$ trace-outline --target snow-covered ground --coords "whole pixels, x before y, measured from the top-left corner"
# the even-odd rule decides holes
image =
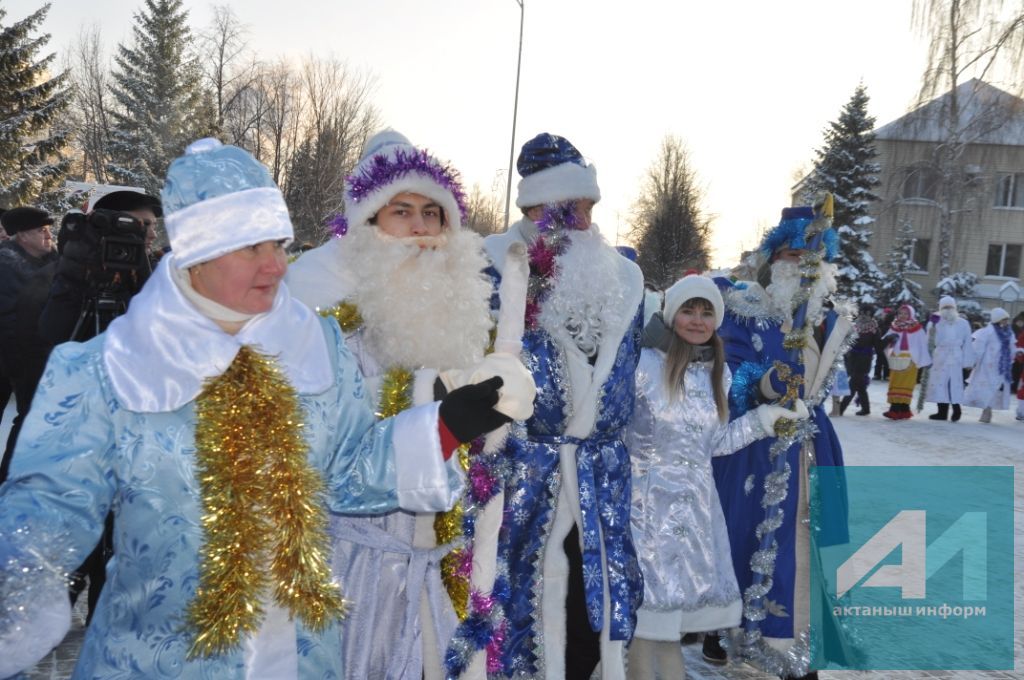
[[[875,382],[870,386],[871,416],[855,416],[856,406],[852,404],[844,416],[832,420],[843,445],[845,461],[848,465],[997,465],[1014,467],[1015,488],[1015,573],[1024,573],[1024,541],[1019,539],[1024,533],[1024,422],[1015,421],[1013,410],[994,412],[991,424],[978,423],[980,409],[964,408],[962,420],[957,423],[929,421],[926,416],[934,410],[934,405],[926,405],[925,411],[906,421],[890,421],[881,415],[886,409],[885,397],[887,382]],[[1015,583],[1016,634],[1015,671],[1004,672],[948,671],[822,672],[822,680],[953,678],[958,680],[1024,678],[1024,578]],[[700,656],[700,644],[684,647],[689,679],[730,678],[765,680],[770,677],[745,667],[715,667],[704,663]],[[68,676],[81,641],[81,615],[65,643],[38,667],[32,678],[59,678]],[[13,402],[5,411],[0,429],[0,442],[5,442],[13,412]]]

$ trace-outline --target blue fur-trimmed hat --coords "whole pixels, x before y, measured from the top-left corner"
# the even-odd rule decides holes
[[[518,184],[516,205],[523,209],[577,199],[588,199],[598,202],[601,197],[596,178],[596,167],[586,162],[581,153],[564,137],[542,132],[524,144],[517,161],[517,169],[522,178]]]
[[[161,194],[167,230],[176,268],[187,268],[250,245],[268,241],[294,238],[293,229],[283,196],[266,167],[245,150],[224,144],[213,138],[204,138],[189,145],[182,156],[174,160],[169,167]]]
[[[820,203],[813,206],[804,206],[784,208],[778,225],[766,233],[759,247],[760,252],[770,261],[776,251],[783,248],[810,249],[817,240],[815,250],[822,251],[823,259],[830,262],[838,255],[839,245],[838,233],[832,228],[832,197],[828,194]]]

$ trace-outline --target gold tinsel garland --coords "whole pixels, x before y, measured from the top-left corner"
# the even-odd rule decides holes
[[[321,316],[333,318],[337,321],[343,332],[350,333],[356,330],[363,325],[363,320],[358,309],[357,305],[351,302],[342,302],[333,307],[325,309],[318,308],[318,312]]]
[[[449,595],[454,609],[460,621],[464,620],[468,614],[470,589],[469,569],[463,567],[463,561],[472,555],[466,555],[467,547],[454,549],[442,558],[440,566],[442,580]],[[464,503],[460,500],[450,511],[437,513],[434,522],[436,540],[439,546],[452,542],[463,535]],[[457,453],[460,466],[465,473],[469,471],[469,444],[463,444],[458,448]]]
[[[344,601],[331,576],[323,479],[308,463],[308,445],[301,432],[303,418],[296,393],[272,360],[244,346],[224,374],[207,382],[196,403],[196,467],[202,495],[204,539],[201,555],[199,588],[187,611],[187,623],[195,637],[188,658],[216,655],[237,649],[244,637],[258,630],[262,617],[261,594],[271,585],[274,600],[314,631],[320,631],[344,614]]]
[[[786,392],[778,401],[781,406],[792,407],[800,396],[800,386],[804,384],[804,377],[793,372],[790,365],[780,360],[773,361],[773,367],[779,380],[783,381],[786,385]],[[778,419],[774,427],[776,436],[781,438],[790,437],[796,432],[798,421],[789,419]]]

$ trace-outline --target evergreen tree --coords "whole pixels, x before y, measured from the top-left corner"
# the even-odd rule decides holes
[[[638,255],[637,262],[648,282],[662,289],[672,284],[689,269],[705,270],[708,265],[708,245],[710,221],[701,208],[702,193],[698,185],[696,173],[692,168],[685,148],[678,138],[668,136],[663,140],[659,157],[648,171],[639,197],[635,203],[630,238],[636,245]]]
[[[113,93],[118,105],[113,112],[114,121],[109,152],[112,160],[108,167],[111,179],[117,183],[142,187],[151,192],[158,192],[171,160],[180,155],[188,143],[211,133],[214,127],[214,114],[210,96],[203,88],[200,62],[193,51],[193,39],[182,0],[145,0],[145,8],[134,16],[132,46],[119,45],[115,61],[119,70],[114,75]]]
[[[886,275],[878,291],[878,295],[883,305],[893,308],[903,304],[909,304],[914,308],[920,318],[925,305],[920,297],[921,285],[908,277],[909,273],[918,271],[918,267],[913,262],[913,253],[915,238],[913,228],[909,222],[903,222],[898,230],[896,240],[885,264]]]
[[[815,165],[804,186],[805,198],[812,199],[814,195],[827,191],[834,195],[834,225],[840,237],[841,248],[837,261],[837,291],[839,295],[862,303],[873,304],[877,302],[878,289],[884,278],[868,249],[872,233],[869,227],[875,220],[869,214],[870,204],[880,199],[872,190],[881,183],[877,176],[881,167],[874,162],[877,152],[874,146],[874,133],[875,119],[866,112],[869,98],[863,85],[859,85],[850,99],[844,106],[837,121],[831,122],[824,133],[824,146],[816,151]]]
[[[959,311],[967,315],[968,319],[973,321],[982,319],[983,308],[973,297],[975,288],[979,277],[972,272],[957,272],[940,280],[932,292],[937,299],[947,295],[953,297],[957,302]]]
[[[70,160],[62,155],[68,143],[68,132],[60,123],[60,117],[70,98],[63,73],[50,77],[48,69],[54,58],[53,53],[39,59],[38,53],[50,39],[48,34],[32,35],[47,15],[51,5],[47,4],[31,15],[9,26],[2,25],[7,12],[0,7],[0,137],[0,205],[10,207],[22,204],[47,204],[61,185],[70,165]]]

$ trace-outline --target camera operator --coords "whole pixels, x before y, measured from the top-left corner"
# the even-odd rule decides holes
[[[123,190],[106,194],[92,202],[86,213],[69,213],[62,222],[62,233],[66,239],[47,298],[38,322],[39,335],[45,345],[44,367],[50,350],[58,344],[69,341],[83,342],[104,331],[112,320],[125,312],[132,296],[138,293],[156,265],[156,259],[150,252],[155,241],[157,219],[163,215],[159,199],[140,192]],[[105,531],[100,542],[72,576],[71,595],[73,601],[82,590],[88,577],[88,622],[92,616],[105,580],[105,566],[112,552],[112,515],[107,514]],[[5,459],[13,452],[15,438],[10,438]]]
[[[71,340],[85,341],[105,330],[111,320],[125,311],[129,301],[142,287],[156,263],[150,251],[155,240],[157,219],[163,215],[159,199],[140,192],[123,190],[106,194],[90,204],[87,214],[68,223],[68,243],[61,257],[50,293],[39,323],[40,336],[52,345]]]

